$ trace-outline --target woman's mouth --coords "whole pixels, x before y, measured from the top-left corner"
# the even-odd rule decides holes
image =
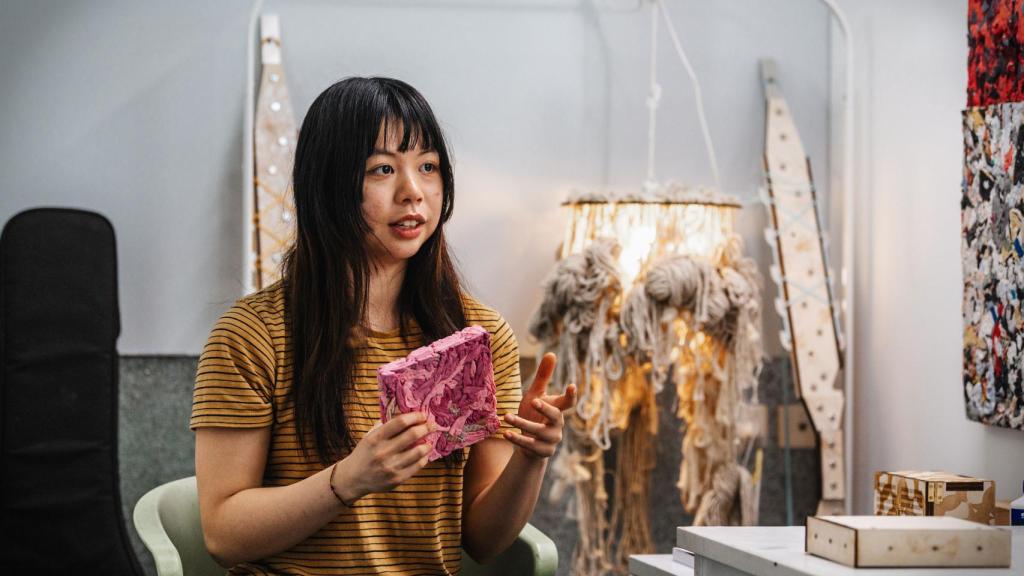
[[[419,236],[424,226],[424,222],[418,219],[412,218],[406,218],[388,226],[395,236],[401,239],[414,239]]]

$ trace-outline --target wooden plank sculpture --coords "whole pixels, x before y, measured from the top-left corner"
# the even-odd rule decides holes
[[[254,206],[252,215],[253,231],[254,269],[248,271],[252,276],[252,287],[257,290],[271,285],[280,278],[280,267],[285,253],[293,241],[295,226],[295,213],[290,184],[297,129],[285,80],[281,54],[280,28],[277,15],[261,15],[260,25],[262,70],[254,124]]]
[[[810,165],[788,106],[775,81],[774,64],[770,61],[762,61],[762,76],[766,99],[765,170],[767,181],[767,197],[763,198],[769,214],[770,228],[765,231],[775,259],[771,275],[780,288],[776,307],[783,320],[781,344],[789,352],[798,393],[806,406],[819,440],[821,466],[822,494],[818,507],[818,515],[842,513],[845,508],[843,421],[844,393],[837,384],[842,362],[840,338],[830,285],[830,275],[816,207],[817,202],[811,176]]]

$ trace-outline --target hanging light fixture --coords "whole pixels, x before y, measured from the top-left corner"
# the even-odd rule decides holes
[[[559,254],[560,258],[581,252],[598,238],[616,238],[621,246],[618,262],[624,284],[631,287],[650,263],[669,256],[686,255],[704,259],[710,262],[720,260],[721,252],[734,236],[735,214],[741,205],[736,200],[706,189],[692,190],[672,185],[659,194],[607,198],[593,195],[577,197],[562,203],[568,214],[566,230]]]
[[[617,195],[597,193],[579,193],[562,204],[569,212],[568,224],[560,252],[560,258],[580,252],[597,238],[617,238],[622,246],[619,261],[626,284],[634,282],[648,263],[668,255],[689,255],[713,261],[733,236],[735,211],[742,206],[737,199],[720,193],[720,183],[717,163],[704,112],[699,82],[682,47],[670,18],[665,19],[666,26],[676,51],[694,87],[698,115],[715,184],[714,188],[688,188],[671,183],[661,186],[655,176],[656,118],[661,96],[661,87],[657,79],[657,37],[660,12],[668,10],[660,0],[651,0],[649,93],[646,104],[648,109],[648,137],[647,176],[639,194]]]
[[[575,382],[580,392],[576,410],[568,415],[565,441],[552,466],[555,479],[550,497],[557,500],[572,487],[569,515],[578,521],[580,537],[570,572],[582,574],[627,573],[628,555],[654,551],[648,517],[650,473],[654,466],[658,412],[654,396],[673,383],[679,398],[677,416],[683,421],[682,464],[678,486],[683,508],[695,516],[695,524],[756,524],[760,461],[758,426],[749,424],[761,362],[760,327],[760,279],[755,262],[744,256],[734,227],[739,201],[720,192],[718,171],[702,105],[699,84],[666,12],[665,24],[677,53],[693,82],[699,117],[716,186],[695,188],[657,182],[654,171],[656,114],[662,92],[656,75],[657,35],[663,1],[651,0],[650,71],[647,177],[638,193],[576,192],[563,204],[568,220],[556,267],[545,284],[543,302],[531,320],[530,331],[544,349],[557,352],[560,360],[551,385],[558,389]],[[615,487],[609,495],[605,486],[605,451],[615,445]]]

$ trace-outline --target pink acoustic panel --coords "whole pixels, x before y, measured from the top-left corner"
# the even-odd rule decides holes
[[[389,363],[378,369],[378,380],[380,391],[381,421],[386,422],[398,414],[416,411],[424,412],[436,429],[425,438],[433,447],[429,455],[431,461],[441,458],[460,448],[474,444],[497,431],[500,424],[496,414],[496,396],[489,333],[479,326],[472,326],[413,351],[406,358]]]

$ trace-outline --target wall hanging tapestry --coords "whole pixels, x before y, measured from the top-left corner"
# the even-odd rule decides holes
[[[968,109],[964,114],[965,160],[962,203],[962,243],[964,290],[962,307],[964,318],[964,360],[963,379],[968,418],[988,424],[1024,430],[1024,394],[1022,390],[1022,350],[1024,346],[1024,320],[1021,309],[1021,300],[1024,296],[1024,171],[1024,103],[1008,103]]]
[[[1024,154],[1024,105],[1021,92],[1020,47],[1024,35],[1021,0],[969,1],[969,72],[968,107],[963,113],[965,158],[961,205],[961,241],[963,264],[963,384],[968,418],[991,425],[1024,429],[1024,393],[1022,389],[1024,330],[1020,299],[1024,296]]]
[[[1024,40],[1024,28],[1022,24],[1024,0],[970,0],[968,4],[968,39],[969,49],[968,72],[968,106],[972,107],[1024,100],[1024,72],[1021,59],[1024,55],[1021,51],[1021,45]]]

